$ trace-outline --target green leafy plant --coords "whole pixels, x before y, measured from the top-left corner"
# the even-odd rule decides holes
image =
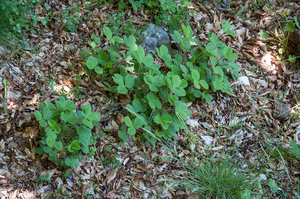
[[[100,121],[100,116],[97,112],[92,112],[90,104],[84,105],[82,111],[76,111],[73,102],[68,100],[61,96],[58,100],[55,100],[55,105],[46,100],[44,104],[40,103],[39,106],[40,111],[35,111],[34,114],[44,131],[40,132],[41,139],[38,143],[42,146],[37,149],[37,153],[41,155],[45,153],[49,154],[49,159],[61,166],[70,166],[74,171],[79,164],[78,160],[82,159],[83,153],[92,156],[96,150],[95,148],[89,146],[95,144],[95,139],[93,139],[91,131],[95,124]]]
[[[62,186],[57,189],[55,189],[55,194],[56,198],[63,197],[61,196],[66,196],[70,195],[70,192],[69,192]]]
[[[84,88],[80,88],[80,85],[82,81],[82,78],[77,74],[76,73],[74,79],[77,80],[74,84],[74,86],[71,91],[69,95],[67,95],[72,97],[72,95],[75,99],[76,100],[82,99],[85,95],[83,95],[87,93],[87,90]]]
[[[291,141],[290,140],[290,144],[293,149],[293,152],[292,153],[296,156],[300,156],[300,149],[295,142]]]
[[[117,94],[129,95],[133,97],[133,102],[125,107],[129,113],[124,119],[125,123],[118,132],[119,137],[126,143],[129,135],[135,136],[137,140],[142,138],[148,140],[154,147],[156,139],[148,131],[152,128],[156,129],[155,136],[168,140],[176,136],[176,131],[186,128],[186,124],[179,119],[187,119],[191,114],[184,103],[200,98],[204,99],[207,103],[211,103],[212,97],[211,93],[219,91],[230,94],[232,93],[231,86],[228,78],[236,78],[239,76],[238,71],[240,66],[234,62],[238,56],[234,53],[232,53],[232,49],[219,41],[217,35],[213,33],[209,38],[210,42],[203,47],[201,42],[197,39],[192,38],[193,32],[190,26],[182,25],[183,35],[176,31],[171,36],[178,45],[180,51],[171,57],[166,46],[162,46],[156,49],[156,53],[166,67],[162,71],[160,65],[154,62],[153,56],[149,54],[145,55],[144,49],[136,44],[136,39],[132,36],[121,38],[113,36],[109,28],[105,27],[103,31],[108,40],[112,42],[111,46],[108,46],[109,52],[107,55],[102,49],[97,49],[96,45],[100,43],[100,39],[93,34],[94,41],[88,42],[95,52],[90,53],[86,49],[80,53],[87,59],[86,64],[89,69],[104,75],[104,70],[107,70],[108,62],[110,68],[114,68],[119,67],[119,73],[115,72],[109,83],[115,85]],[[125,44],[129,49],[126,53],[122,52],[122,60],[115,50],[111,50],[118,46],[114,43]],[[227,34],[234,35],[230,28],[230,24],[225,22],[223,29]],[[190,59],[185,56],[189,51],[192,56]],[[136,135],[138,129],[144,133]],[[191,42],[197,43],[197,47],[192,46]],[[231,77],[227,75],[227,71],[231,71]]]
[[[25,3],[24,1],[12,0],[2,0],[0,3],[0,46],[4,45],[6,47],[15,50],[19,45],[22,46],[27,43],[22,38],[23,35],[22,28],[25,28],[29,26],[29,21],[26,17],[25,14],[29,12],[31,6],[35,4],[35,2]]]
[[[35,182],[39,184],[43,184],[44,182],[51,183],[51,181],[49,177],[50,177],[50,174],[48,173],[45,174],[40,176],[38,180],[35,180]]]
[[[259,178],[259,174],[263,172],[264,169],[257,170],[257,165],[250,165],[252,167],[242,168],[245,162],[232,157],[236,153],[235,149],[227,151],[224,150],[220,153],[224,154],[220,157],[216,157],[214,153],[208,147],[205,151],[205,155],[192,150],[192,153],[186,154],[185,150],[175,142],[171,142],[170,144],[163,142],[164,148],[171,153],[170,160],[178,163],[182,168],[176,176],[172,175],[164,179],[159,179],[158,181],[167,182],[168,186],[166,187],[172,187],[180,190],[181,189],[187,190],[196,198],[200,197],[203,198],[243,198],[241,199],[252,198],[260,193],[256,192],[261,189],[261,184],[266,182],[260,182]]]
[[[281,61],[285,59],[288,55],[290,61],[295,61],[294,57],[289,54],[289,50],[288,46],[289,38],[291,33],[294,32],[296,26],[300,27],[296,17],[294,19],[295,22],[288,20],[287,17],[292,10],[293,9],[285,9],[286,12],[282,12],[281,15],[284,18],[280,20],[278,18],[277,20],[277,15],[273,10],[273,15],[274,15],[278,22],[278,26],[276,27],[274,32],[270,30],[270,35],[269,35],[264,31],[261,32],[260,35],[263,39],[267,39],[269,37],[275,40],[279,43],[279,47],[278,51],[279,55],[278,54],[277,59]]]

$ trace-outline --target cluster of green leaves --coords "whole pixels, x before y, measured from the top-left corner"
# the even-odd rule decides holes
[[[73,11],[70,11],[66,9],[64,9],[62,15],[63,25],[66,29],[66,31],[71,32],[75,32],[75,31],[78,27],[79,23],[82,22],[83,18],[81,17],[79,17],[79,5],[77,5]],[[72,13],[75,12],[74,14]]]
[[[0,45],[4,45],[7,47],[12,48],[16,48],[16,45],[23,44],[25,44],[25,39],[24,41],[20,40],[21,44],[14,39],[18,38],[21,39],[23,35],[22,28],[27,27],[29,21],[24,14],[28,13],[32,5],[33,5],[37,2],[35,1],[28,3],[23,2],[25,1],[15,0],[3,0],[1,1],[0,2]]]
[[[120,37],[116,36],[112,36],[112,32],[111,31],[108,27],[104,27],[103,30],[104,33],[107,38],[112,44],[107,46],[109,53],[105,53],[104,49],[98,48],[96,47],[101,44],[101,39],[94,34],[92,36],[94,40],[95,41],[89,41],[88,44],[93,48],[91,49],[95,52],[90,53],[86,48],[84,51],[80,51],[80,53],[84,58],[88,57],[88,60],[86,62],[86,66],[82,66],[86,74],[89,75],[94,71],[98,74],[101,75],[102,81],[106,79],[107,77],[111,77],[115,72],[116,70],[116,66],[118,66],[120,62],[119,60],[120,56],[118,53],[119,51],[118,45],[114,45],[116,41],[118,43],[123,43],[124,41]],[[114,87],[111,87],[108,82],[103,81],[105,82],[103,83],[109,87],[112,92],[114,89]]]
[[[187,25],[188,25],[189,21],[190,15],[191,14],[186,6],[190,6],[192,5],[189,1],[183,0],[178,1],[168,0],[150,1],[152,0],[129,0],[129,2],[134,10],[136,10],[140,8],[144,8],[148,10],[153,14],[155,22],[158,25],[164,26],[168,27],[171,33],[175,30],[179,29],[182,24]],[[118,4],[119,10],[127,9],[128,7],[127,1],[121,0]]]
[[[70,192],[69,192],[62,186],[57,189],[55,189],[55,194],[56,198],[59,198],[64,196],[68,196],[69,195],[70,197]]]
[[[105,21],[104,23],[108,24],[108,25],[112,32],[114,32],[115,37],[116,36],[120,36],[121,34],[121,32],[122,28],[120,27],[124,26],[124,24],[123,19],[125,15],[125,12],[120,12],[116,13]],[[102,26],[103,28],[102,24],[100,24],[100,28]]]
[[[292,153],[296,156],[300,156],[300,147],[298,147],[296,143],[292,141],[290,141],[290,143],[293,149],[293,152]]]
[[[39,184],[43,184],[44,182],[51,183],[51,179],[49,178],[50,176],[50,174],[48,173],[45,174],[40,176],[39,179],[35,180],[35,182]]]
[[[76,111],[73,102],[68,100],[61,96],[58,100],[55,100],[56,106],[47,100],[46,99],[45,104],[41,103],[39,105],[39,111],[35,111],[34,114],[44,131],[40,132],[41,136],[39,143],[42,147],[37,148],[37,152],[40,156],[46,152],[49,156],[49,160],[51,160],[60,166],[69,166],[74,170],[79,164],[78,160],[82,158],[83,154],[88,154],[90,158],[95,153],[96,149],[89,146],[94,144],[95,140],[92,135],[91,130],[96,123],[100,121],[100,116],[97,112],[92,112],[90,104],[86,104],[81,111]]]
[[[216,158],[210,148],[205,149],[205,155],[189,149],[193,153],[186,154],[184,149],[173,141],[172,144],[163,143],[164,148],[172,154],[169,161],[176,161],[184,171],[177,176],[168,176],[171,178],[160,179],[157,181],[164,181],[174,188],[188,190],[197,195],[201,196],[201,198],[233,198],[246,199],[253,198],[260,195],[256,190],[262,190],[261,184],[268,184],[272,190],[275,189],[275,192],[278,188],[274,180],[270,179],[262,181],[258,180],[260,175],[265,169],[257,169],[257,162],[246,168],[242,168],[245,162],[239,159],[239,160],[232,158],[236,153],[234,146],[232,150],[222,151],[223,156]],[[180,153],[190,157],[190,160],[182,159]],[[276,190],[272,185],[276,186]]]
[[[111,45],[107,47],[109,51],[108,55],[103,49],[96,48],[97,43],[100,44],[100,38],[93,35],[95,41],[89,42],[95,52],[90,53],[87,49],[79,53],[87,58],[86,65],[89,70],[93,70],[99,74],[105,74],[103,71],[107,68],[114,68],[119,67],[118,71],[114,70],[113,80],[115,85],[111,91],[121,94],[130,95],[134,98],[132,104],[128,104],[126,108],[131,115],[124,117],[125,123],[118,133],[119,137],[126,143],[128,139],[128,135],[134,135],[139,139],[143,138],[149,141],[153,145],[155,145],[155,136],[161,138],[162,137],[167,140],[176,136],[176,131],[186,128],[185,124],[181,119],[187,119],[191,114],[184,103],[200,98],[205,99],[206,103],[211,103],[212,97],[210,93],[220,91],[230,94],[232,93],[231,86],[226,71],[230,71],[233,78],[237,78],[239,75],[237,71],[241,67],[234,62],[238,56],[234,53],[232,53],[232,49],[220,41],[215,33],[209,36],[210,42],[204,47],[198,39],[192,38],[193,33],[191,27],[182,25],[184,36],[176,31],[171,36],[178,45],[181,52],[171,57],[166,46],[161,46],[156,52],[159,58],[163,61],[165,66],[164,70],[160,70],[160,65],[155,63],[151,54],[145,55],[144,49],[136,44],[136,40],[132,35],[128,37],[124,35],[124,40],[118,37],[112,35],[111,31],[106,26],[103,30],[108,40],[111,41]],[[122,52],[123,59],[119,59],[120,55],[115,51],[111,51],[124,43],[129,49],[126,53]],[[223,31],[234,36],[234,32],[230,30],[230,25],[227,21],[223,26]],[[183,57],[188,51],[192,54],[191,58]],[[138,129],[142,131],[142,135],[135,135]],[[151,129],[155,129],[155,135],[149,133]],[[191,42],[197,43],[196,47],[191,45]]]
[[[72,95],[74,99],[77,100],[81,99],[86,95],[83,95],[87,93],[87,90],[84,88],[80,88],[80,85],[82,81],[82,78],[77,74],[76,73],[74,79],[77,80],[78,80],[78,81],[74,83],[74,86],[71,91],[69,95],[71,95],[72,98]]]
[[[279,55],[276,57],[280,60],[286,59],[284,58],[287,56],[288,56],[288,60],[293,62],[296,61],[296,57],[292,55],[289,54],[289,50],[288,46],[289,38],[290,34],[294,32],[296,27],[300,30],[300,26],[296,16],[294,17],[294,21],[282,20],[283,21],[282,24],[279,24],[279,31],[275,30],[275,32],[270,35],[269,35],[264,31],[261,32],[260,35],[263,39],[267,39],[269,37],[273,38],[281,44],[281,46],[279,49]],[[283,13],[283,18],[286,18],[288,14],[289,13]],[[276,17],[276,13],[274,11],[274,13]]]

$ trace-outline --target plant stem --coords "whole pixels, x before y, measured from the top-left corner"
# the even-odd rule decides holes
[[[7,79],[3,79],[4,89],[4,103],[3,107],[4,109],[4,113],[6,113],[6,102],[7,92],[6,87],[7,89],[8,80]]]

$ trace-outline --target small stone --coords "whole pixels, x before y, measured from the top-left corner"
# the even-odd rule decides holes
[[[249,78],[246,76],[242,76],[238,78],[239,81],[238,86],[241,85],[245,85],[246,87],[246,85],[250,86]]]
[[[142,31],[142,38],[144,38],[143,42],[142,43],[142,47],[144,48],[145,54],[147,54],[153,52],[154,52],[156,47],[158,48],[163,45],[165,45],[168,49],[170,53],[171,49],[170,40],[168,33],[163,30],[162,28],[150,23],[150,24],[146,25],[149,26],[143,33]]]
[[[274,106],[273,117],[276,119],[283,120],[287,120],[289,118],[290,114],[290,106],[287,104],[286,104],[279,102],[275,102]]]

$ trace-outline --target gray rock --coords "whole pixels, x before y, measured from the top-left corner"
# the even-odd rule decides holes
[[[290,106],[287,104],[282,103],[278,102],[275,102],[274,106],[273,117],[276,119],[283,120],[287,120],[289,118],[290,114]]]
[[[146,55],[147,54],[153,52],[154,52],[156,47],[158,48],[163,45],[164,45],[169,49],[169,53],[171,50],[170,39],[168,34],[162,28],[150,23],[150,24],[146,25],[149,26],[143,33],[142,31],[142,35],[141,39],[145,38],[144,39],[141,44],[144,49]]]
[[[238,78],[239,82],[238,83],[238,87],[239,85],[243,85],[248,86],[246,85],[250,86],[249,78],[246,76],[242,76]]]

